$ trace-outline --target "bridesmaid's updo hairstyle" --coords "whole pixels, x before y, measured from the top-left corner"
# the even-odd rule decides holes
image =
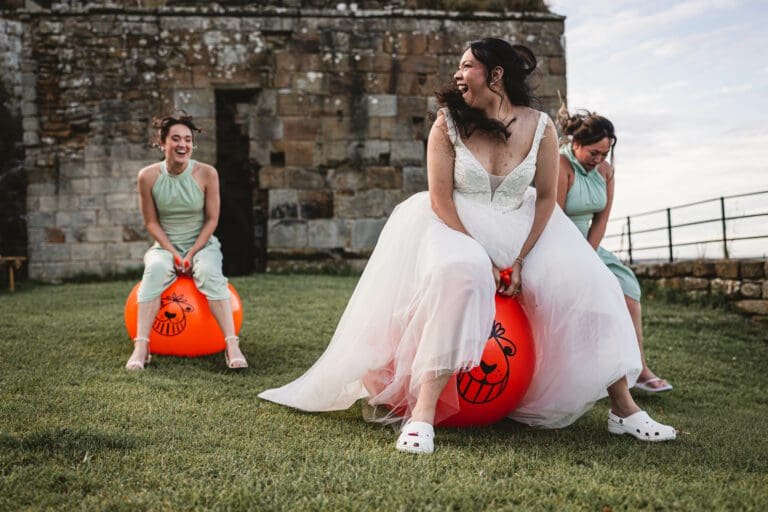
[[[558,111],[557,120],[563,135],[566,139],[566,142],[574,142],[582,146],[586,146],[597,143],[604,138],[609,138],[611,150],[612,152],[617,142],[613,123],[606,118],[596,113],[585,110],[579,110],[575,113],[571,115],[563,103]]]
[[[503,69],[502,84],[510,102],[514,105],[530,107],[535,100],[526,79],[536,69],[537,61],[532,51],[524,45],[513,45],[503,40],[495,38],[486,38],[470,43],[469,48],[475,58],[486,67],[486,83],[490,88],[493,68],[499,67]],[[488,118],[482,110],[468,106],[453,80],[435,93],[440,104],[448,108],[455,123],[464,137],[469,137],[477,128],[506,139],[511,135],[506,126],[497,120]],[[501,93],[495,93],[501,97]]]
[[[172,126],[179,124],[183,125],[189,128],[193,135],[194,140],[194,133],[202,133],[202,130],[195,125],[192,116],[190,116],[183,110],[177,110],[172,114],[161,118],[155,117],[152,120],[152,128],[157,131],[155,139],[149,143],[153,147],[159,147],[166,139]]]

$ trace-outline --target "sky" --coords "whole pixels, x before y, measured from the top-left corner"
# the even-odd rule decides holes
[[[617,131],[615,198],[611,218],[732,194],[768,190],[768,0],[547,0],[553,12],[566,16],[565,29],[569,107],[592,109],[614,121]],[[768,194],[746,201],[734,201],[732,207],[747,211],[768,211]],[[768,227],[768,216],[762,219]]]

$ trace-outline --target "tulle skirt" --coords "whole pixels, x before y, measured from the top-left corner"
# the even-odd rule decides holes
[[[388,422],[407,420],[416,401],[421,382],[478,365],[493,322],[495,288],[491,269],[492,263],[501,268],[511,266],[530,230],[535,203],[535,189],[529,189],[520,208],[505,213],[454,194],[457,211],[471,238],[448,227],[433,213],[427,192],[416,194],[396,207],[386,225],[325,352],[305,374],[289,384],[262,392],[259,397],[306,411],[346,410],[358,400],[365,399],[367,419]],[[521,302],[532,325],[536,347],[536,365],[532,383],[520,406],[509,416],[530,425],[552,428],[569,425],[607,393],[606,388],[626,375],[631,387],[642,369],[638,344],[619,284],[570,220],[557,208],[523,266]],[[453,388],[441,396],[436,423],[458,411],[458,394]]]

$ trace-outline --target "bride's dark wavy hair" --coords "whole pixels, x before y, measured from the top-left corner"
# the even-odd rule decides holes
[[[513,105],[530,107],[536,100],[526,79],[536,69],[537,63],[536,57],[530,49],[522,45],[513,45],[503,40],[495,38],[486,38],[470,43],[469,48],[475,58],[486,67],[486,83],[490,88],[493,68],[499,67],[503,68],[502,83],[509,100]],[[455,123],[464,137],[469,137],[474,131],[479,129],[506,139],[511,135],[506,126],[497,120],[488,118],[482,110],[467,105],[453,80],[443,86],[435,93],[439,103],[448,108]],[[503,94],[493,91],[499,96],[503,98]]]

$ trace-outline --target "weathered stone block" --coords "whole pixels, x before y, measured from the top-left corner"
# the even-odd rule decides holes
[[[423,191],[428,189],[426,169],[422,167],[404,166],[402,171],[403,177],[403,191],[409,193],[413,193]]]
[[[364,188],[366,181],[366,177],[364,173],[361,169],[353,168],[348,168],[346,169],[337,169],[329,172],[328,180],[332,189],[338,191],[355,191]]]
[[[671,277],[676,276],[674,267],[672,263],[664,263],[659,265],[660,275],[663,277]]]
[[[741,282],[737,280],[715,278],[711,280],[711,292],[714,294],[720,294],[728,298],[738,297],[741,289]]]
[[[765,262],[761,260],[757,261],[740,261],[740,274],[743,279],[760,279],[764,277],[764,268]]]
[[[564,57],[550,57],[548,60],[548,66],[549,72],[553,75],[558,75],[562,76],[566,74],[566,62]]]
[[[763,281],[762,286],[762,297],[768,299],[768,279],[767,279]]]
[[[633,271],[637,277],[647,277],[648,275],[649,269],[649,265],[639,264],[634,264],[630,265],[630,267]]]
[[[85,241],[90,242],[122,242],[122,227],[107,227],[89,226],[85,228]]]
[[[290,189],[270,189],[268,200],[269,215],[270,219],[296,219],[299,215],[299,204],[298,191]]]
[[[391,149],[389,141],[373,139],[352,142],[347,145],[347,157],[354,162],[374,162],[378,163],[385,162],[389,162]]]
[[[286,117],[282,118],[283,132],[282,136],[289,140],[296,140],[305,141],[309,140],[314,141],[320,131],[321,122],[318,118],[295,117]],[[283,137],[274,137],[278,139]],[[325,131],[323,135],[325,138]]]
[[[687,276],[682,278],[682,289],[687,291],[696,290],[708,290],[710,286],[710,281],[705,278],[700,278]]]
[[[714,262],[710,261],[700,260],[694,260],[693,265],[692,272],[695,277],[710,277],[715,275],[715,266]]]
[[[421,141],[394,141],[391,145],[391,157],[390,162],[395,165],[413,165],[423,164],[425,159],[425,144]]]
[[[138,197],[136,194],[128,193],[111,193],[106,195],[106,203],[110,209],[123,210],[138,209],[139,205],[138,201]]]
[[[314,190],[326,188],[326,178],[324,172],[316,169],[308,169],[292,168],[287,170],[288,182],[288,188],[292,188],[300,190]]]
[[[762,293],[763,283],[760,281],[743,281],[741,285],[741,294],[744,298],[751,299],[758,299],[762,297]]]
[[[29,246],[29,257],[31,262],[36,262],[40,263],[68,261],[70,260],[70,244],[49,244],[46,243],[35,246]]]
[[[671,268],[673,275],[678,276],[689,276],[692,274],[693,266],[693,262],[689,260],[675,262],[671,264]]]
[[[283,120],[277,117],[266,117],[268,116],[258,117],[250,117],[249,124],[249,133],[251,137],[260,141],[284,139],[285,135],[285,126]]]
[[[735,302],[735,306],[738,311],[752,315],[768,315],[768,300],[741,300]]]
[[[351,249],[354,251],[368,251],[373,249],[378,239],[380,233],[386,221],[385,219],[358,219],[352,221],[351,236]]]
[[[315,219],[307,222],[308,240],[309,247],[314,248],[321,249],[342,248],[347,246],[349,237],[348,229],[344,221],[336,219]]]
[[[56,227],[45,228],[45,242],[50,244],[54,244],[65,243],[66,239],[65,233],[60,228]]]
[[[403,180],[401,171],[394,167],[369,167],[365,169],[366,187],[370,189],[398,189],[402,188]]]
[[[281,147],[285,155],[285,162],[287,166],[312,167],[314,163],[316,145],[314,142],[294,141],[283,141]]]
[[[715,267],[715,272],[718,278],[723,278],[736,279],[740,277],[739,270],[739,261],[727,259],[728,260],[718,260],[714,263]]]
[[[369,117],[395,117],[397,114],[397,96],[381,94],[382,95],[369,95],[366,99],[367,112]]]
[[[71,245],[71,256],[72,260],[100,260],[104,259],[105,249],[107,244],[103,243],[75,243]]]
[[[304,219],[329,218],[333,216],[333,196],[332,192],[324,190],[300,190],[297,192],[300,211],[300,217]]]
[[[180,89],[174,90],[173,99],[175,107],[184,110],[191,116],[196,117],[215,118],[215,101],[213,88],[203,88],[201,89]]]
[[[259,171],[259,188],[293,188],[288,185],[288,170],[284,167],[262,167]]]
[[[307,247],[308,241],[307,225],[305,220],[281,219],[283,220],[269,220],[267,224],[267,238],[269,248],[273,248],[298,249]]]

